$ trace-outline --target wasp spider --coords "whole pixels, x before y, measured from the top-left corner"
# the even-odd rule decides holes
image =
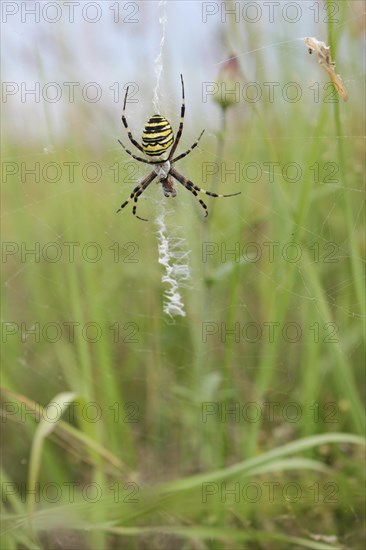
[[[184,84],[182,74],[181,77],[182,97],[181,114],[181,118],[177,134],[175,140],[171,125],[166,118],[159,114],[153,115],[146,124],[142,136],[142,146],[137,142],[129,129],[125,114],[126,105],[128,93],[128,87],[125,95],[122,116],[122,122],[127,131],[128,136],[133,145],[140,151],[153,159],[151,161],[135,155],[118,139],[119,143],[131,157],[143,163],[153,165],[153,171],[140,182],[133,190],[129,197],[120,207],[116,212],[120,212],[132,199],[134,201],[133,214],[142,221],[148,221],[136,215],[137,204],[136,204],[140,196],[147,188],[156,177],[162,185],[163,191],[166,197],[176,197],[176,191],[172,177],[181,184],[197,198],[205,212],[205,216],[208,216],[207,206],[198,196],[198,192],[217,198],[234,196],[240,194],[240,192],[227,195],[221,195],[207,191],[197,186],[191,181],[179,173],[173,166],[179,160],[183,158],[187,155],[196,147],[204,132],[204,129],[198,138],[188,150],[175,157],[173,157],[182,135],[185,110],[185,105]],[[167,159],[162,159],[162,155],[167,152],[171,146]]]

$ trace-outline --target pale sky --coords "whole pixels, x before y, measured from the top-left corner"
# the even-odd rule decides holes
[[[327,79],[315,61],[310,65],[303,37],[315,36],[320,40],[326,40],[327,32],[322,1],[280,2],[232,2],[232,13],[227,12],[229,3],[214,1],[175,1],[162,2],[152,1],[103,2],[2,2],[2,72],[5,121],[15,133],[27,141],[43,135],[46,144],[51,125],[54,134],[67,132],[64,122],[69,110],[76,105],[89,110],[96,127],[108,126],[115,120],[116,128],[120,126],[119,117],[126,83],[131,82],[137,101],[132,107],[134,119],[141,122],[146,119],[146,110],[153,112],[153,91],[156,85],[157,60],[163,35],[162,19],[166,18],[161,64],[163,72],[160,79],[159,98],[167,117],[175,117],[180,105],[180,73],[184,74],[188,109],[193,122],[200,115],[209,121],[219,110],[212,102],[203,101],[202,90],[205,82],[215,82],[220,65],[231,50],[237,54],[247,81],[281,82],[287,69],[291,67],[290,78],[308,87],[314,79],[324,84]],[[346,27],[352,25],[359,15],[359,1],[350,3],[353,19],[343,20],[341,13],[334,13],[335,33],[344,36]],[[350,53],[340,46],[337,53],[337,66],[345,79],[354,77],[345,63]],[[101,93],[101,97],[95,103],[84,100],[83,91],[87,94]],[[74,104],[70,96],[72,86],[74,91]],[[50,97],[51,101],[44,100],[43,92]],[[36,89],[36,96],[25,92]]]

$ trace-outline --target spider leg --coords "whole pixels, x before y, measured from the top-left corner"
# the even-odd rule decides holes
[[[127,99],[129,88],[128,86],[125,95],[123,108],[122,115],[122,121],[127,131],[130,141],[135,145],[137,149],[143,153],[144,152],[142,146],[134,139],[130,130],[128,126],[127,120],[125,116],[125,112]]]
[[[184,121],[185,109],[185,101],[184,86],[183,77],[181,73],[181,75],[182,97],[181,114],[181,118],[179,126],[176,137],[169,154],[168,161],[172,158],[180,140],[183,130]]]
[[[152,180],[151,180],[146,183],[142,182],[142,183],[139,189],[135,194],[133,198],[134,202],[137,203],[139,197],[145,190]],[[144,218],[141,217],[136,214],[137,206],[137,204],[134,204],[132,211],[133,215],[134,215],[139,219],[143,221],[148,221],[148,219]]]
[[[207,191],[197,186],[191,181],[183,176],[172,167],[169,173],[180,183],[195,196],[198,197],[198,193],[196,192],[201,192],[215,198],[229,197],[234,196],[241,194],[241,192],[236,193],[227,195],[221,195]],[[208,214],[207,207],[205,203],[200,199],[198,199],[201,205],[205,211],[205,216],[209,215]]]
[[[119,212],[133,199],[136,204],[139,196],[145,191],[148,186],[156,177],[155,171],[151,173],[141,181],[139,185],[134,188],[129,197],[125,202],[121,204],[120,208],[116,211]],[[137,205],[135,204],[133,208],[133,214],[136,215],[136,211]],[[147,221],[143,218],[136,217],[140,219]]]
[[[174,163],[188,155],[198,144],[205,130],[203,130],[196,141],[193,144],[187,151],[179,155],[175,158],[170,161],[172,163]]]
[[[195,196],[201,205],[204,210],[206,218],[208,215],[208,211],[207,206],[202,199],[199,198],[197,192],[194,188],[192,182],[179,174],[179,173],[174,170],[174,174],[171,168],[170,174],[189,191]]]
[[[154,161],[149,161],[141,157],[134,155],[131,151],[126,148],[122,142],[119,139],[117,140],[119,143],[128,154],[133,158],[138,161],[143,162],[143,163],[152,165],[153,164],[158,164],[158,162]]]

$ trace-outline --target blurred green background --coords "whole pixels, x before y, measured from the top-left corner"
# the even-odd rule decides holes
[[[364,79],[364,2],[172,2],[80,2],[73,13],[62,3],[2,2],[2,109],[2,265],[3,269],[2,350],[2,548],[260,549],[287,548],[361,548],[364,526],[364,356]],[[117,215],[116,210],[150,168],[130,158],[117,143],[117,137],[132,149],[121,121],[124,93],[130,84],[126,115],[135,138],[140,141],[143,126],[155,110],[153,102],[156,89],[160,112],[178,129],[181,99],[180,74],[184,76],[186,99],[185,129],[177,152],[186,151],[205,127],[199,146],[175,167],[200,187],[220,193],[242,192],[238,197],[219,199],[201,196],[210,210],[207,219],[194,196],[177,183],[177,198],[168,200],[154,182],[139,199],[138,212],[148,223],[134,218],[131,204]],[[169,266],[187,264],[191,277],[177,283],[185,315],[168,316],[164,311],[167,289],[157,220],[162,219],[170,253]],[[310,57],[303,39],[308,35],[326,42],[350,97],[346,103],[335,92],[315,53]],[[227,69],[228,56],[235,55],[234,74]]]

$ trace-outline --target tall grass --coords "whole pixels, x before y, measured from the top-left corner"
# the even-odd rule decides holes
[[[362,133],[363,112],[355,86],[347,104],[262,102],[253,107],[243,102],[228,111],[218,155],[229,169],[236,163],[277,162],[272,183],[265,168],[257,184],[228,177],[218,183],[218,192],[243,191],[239,198],[217,199],[208,227],[193,196],[181,187],[166,219],[167,227],[183,233],[190,254],[191,280],[181,291],[187,316],[172,323],[163,313],[162,267],[158,262],[156,227],[153,221],[159,210],[155,185],[137,203],[151,221],[147,224],[135,219],[128,208],[116,216],[115,212],[133,184],[115,184],[109,167],[119,161],[122,181],[130,177],[124,152],[118,148],[83,146],[72,132],[48,156],[11,140],[6,144],[6,161],[34,163],[97,162],[103,167],[103,178],[96,182],[86,181],[79,173],[72,183],[64,169],[58,183],[11,178],[3,184],[3,236],[20,249],[4,262],[5,301],[3,307],[4,332],[6,368],[3,372],[3,432],[7,442],[3,449],[2,485],[3,491],[3,548],[190,548],[204,549],[225,548],[359,548],[362,541],[364,397],[362,389],[365,304],[362,277],[364,237],[361,209],[362,151],[356,138]],[[217,139],[211,126],[198,147],[178,168],[201,187],[204,162],[217,160]],[[258,81],[269,79],[262,54],[254,54],[256,37],[235,31],[235,45],[246,80],[253,78],[240,55],[249,39],[258,67]],[[307,56],[306,47],[297,42],[293,49],[273,50],[288,61],[277,76],[280,82],[299,79],[296,56]],[[278,167],[294,160],[303,167],[303,177],[295,185],[288,182]],[[284,248],[291,241],[302,253],[295,262],[281,256]],[[48,243],[59,243],[63,255],[53,262],[43,248]],[[318,80],[327,79],[310,55],[305,68]],[[334,59],[338,59],[337,41],[341,38],[330,25],[328,39]],[[337,182],[327,183],[325,162],[337,163]],[[34,247],[38,241],[45,254],[21,256],[21,246]],[[301,329],[300,338],[285,337],[282,328],[289,323]],[[198,100],[186,80],[187,110]],[[241,251],[252,242],[263,252],[256,260],[252,247],[246,255]],[[352,57],[348,74],[358,75],[359,63]],[[322,169],[319,182],[309,168],[318,163]],[[187,126],[184,146],[197,129]],[[97,243],[101,258],[92,260],[93,244]],[[268,243],[277,243],[272,260],[268,255]],[[72,261],[66,243],[77,243]],[[214,246],[215,253],[205,256],[207,242]],[[344,32],[346,41],[353,45],[358,40]],[[24,327],[38,331],[22,338]],[[203,197],[211,211],[215,199]],[[259,338],[252,336],[258,327],[263,331]],[[51,341],[59,327],[62,336]],[[69,323],[76,323],[73,338]],[[344,5],[342,18],[350,17]],[[269,323],[275,328],[269,339]],[[61,415],[51,419],[51,410]]]

